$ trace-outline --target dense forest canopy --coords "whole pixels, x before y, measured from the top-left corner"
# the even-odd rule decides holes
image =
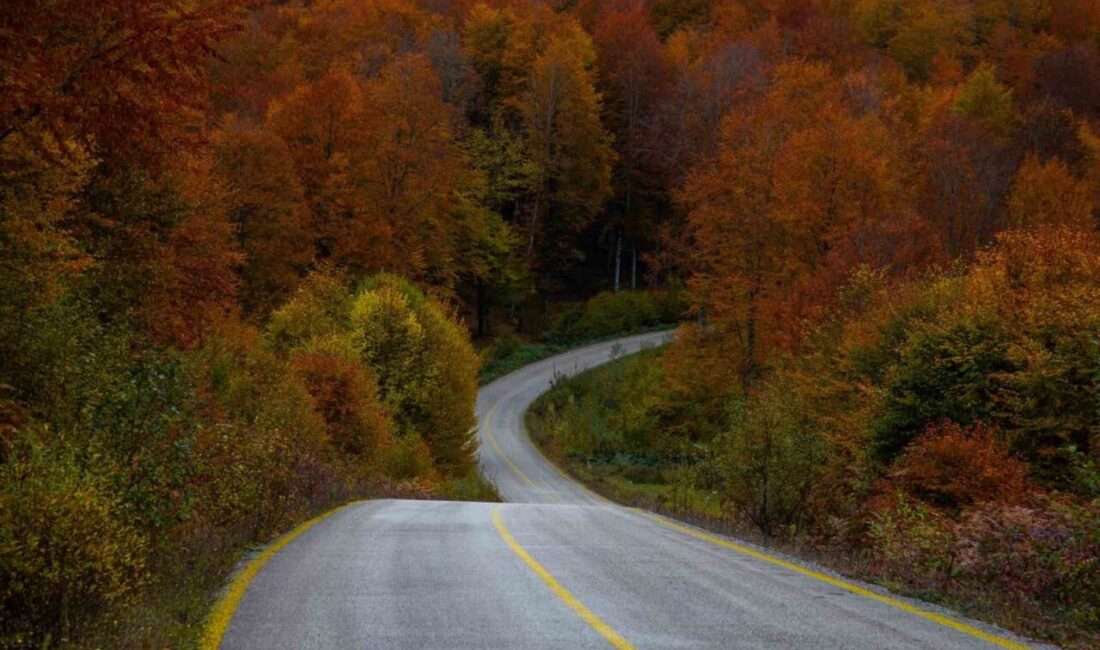
[[[306,272],[325,264],[361,275],[386,270],[406,276],[485,320],[503,303],[512,319],[530,296],[582,295],[600,288],[663,282],[673,278],[736,283],[707,293],[700,306],[719,314],[727,293],[751,289],[745,282],[796,292],[783,319],[793,327],[860,263],[901,273],[970,256],[1003,228],[1039,220],[1071,221],[1089,213],[1095,177],[1099,9],[1093,0],[903,2],[834,0],[501,2],[377,0],[266,3],[239,1],[14,3],[6,16],[2,151],[8,178],[12,253],[33,257],[16,272],[23,288],[85,274],[93,258],[105,267],[127,232],[128,264],[181,267],[189,256],[153,265],[152,240],[164,245],[204,212],[204,232],[225,231],[187,244],[206,256],[209,309],[239,304],[247,317],[263,318],[289,294]],[[174,315],[154,333],[177,343],[196,338],[197,325]],[[116,196],[122,191],[159,196],[128,220],[105,214],[150,197]],[[144,268],[137,276],[173,275],[171,268]],[[741,236],[715,224],[744,226]]]
[[[736,402],[745,428],[768,420],[789,383],[842,460],[824,470],[850,501],[820,505],[840,517],[850,516],[886,467],[927,469],[947,438],[977,438],[1020,460],[1045,489],[1096,498],[1097,220],[1100,216],[1100,0],[11,0],[0,8],[0,575],[0,635],[26,641],[66,633],[163,579],[164,558],[221,556],[330,502],[389,490],[439,496],[483,496],[469,436],[478,362],[468,336],[539,335],[558,301],[635,288],[684,288],[692,319],[662,362],[661,426],[693,443],[710,441]],[[931,374],[964,357],[967,394],[957,398],[958,377]],[[149,630],[111,631],[140,646]],[[924,448],[910,445],[930,424],[935,430]],[[828,400],[853,406],[844,414],[820,406]]]

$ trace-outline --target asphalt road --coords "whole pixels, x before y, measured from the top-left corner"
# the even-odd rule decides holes
[[[498,504],[382,500],[351,504],[312,527],[274,555],[255,577],[236,610],[220,647],[228,649],[477,648],[965,648],[1018,647],[1027,643],[1001,631],[852,582],[841,581],[809,565],[793,563],[745,545],[612,504],[586,491],[548,464],[528,440],[522,424],[525,410],[558,373],[576,372],[608,361],[615,346],[631,351],[660,342],[664,335],[646,335],[585,348],[524,368],[481,389],[478,404],[482,467],[508,503]]]

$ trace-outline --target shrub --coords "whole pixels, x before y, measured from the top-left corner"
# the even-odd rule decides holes
[[[1083,632],[1090,635],[1100,630],[1100,592],[1095,587],[1100,579],[1100,514],[1095,504],[1082,505],[1033,491],[1024,502],[986,501],[963,509],[957,517],[951,517],[929,505],[901,493],[883,496],[869,526],[870,550],[876,574],[920,592],[961,600],[971,605],[979,604],[996,610],[1002,617],[1016,620],[1023,629],[1040,630],[1066,641]]]
[[[923,500],[941,507],[957,509],[977,503],[995,500],[1005,503],[1020,502],[1029,490],[1026,480],[1028,469],[1026,465],[1010,455],[1006,446],[997,436],[997,432],[981,423],[965,427],[945,421],[931,427],[908,446],[891,468],[890,481],[892,485]]]
[[[324,419],[329,440],[341,453],[366,461],[378,458],[393,445],[393,434],[389,419],[379,400],[377,383],[367,368],[356,359],[322,349],[298,351],[290,358],[290,366],[302,380],[313,399],[314,408]]]
[[[354,299],[351,312],[351,326],[364,359],[376,373],[381,392],[387,403],[394,408],[397,424],[402,434],[415,432],[420,428],[417,420],[431,407],[425,400],[434,369],[428,358],[431,351],[424,326],[408,295],[396,286],[385,284],[375,289],[359,292]]]
[[[497,502],[501,500],[493,484],[477,473],[471,473],[466,476],[448,480],[440,486],[440,492],[450,499],[464,501]]]
[[[805,415],[805,409],[792,396],[766,386],[763,391],[746,403],[735,403],[730,429],[718,441],[718,451],[724,482],[724,498],[734,506],[735,515],[746,518],[766,536],[796,532],[800,528],[826,452],[824,441]]]
[[[1076,451],[1084,454],[1100,452],[1094,445],[1097,414],[1100,410],[1100,344],[1100,322],[1081,328],[1067,327],[1065,323],[1047,321],[1038,328],[1020,331],[1008,350],[1008,358],[1015,371],[1001,376],[998,400],[1001,424],[1013,447],[1036,468],[1038,475],[1047,482],[1060,488],[1071,487],[1071,468],[1078,459]]]
[[[421,477],[432,477],[434,473],[433,457],[426,443],[415,433],[409,433],[397,439],[396,444],[389,449],[383,460],[383,468],[386,475],[394,479],[403,480],[413,479]]]
[[[995,412],[998,389],[998,375],[1011,371],[1012,367],[1007,357],[1008,338],[997,323],[985,319],[920,326],[910,333],[900,350],[900,358],[887,377],[885,410],[875,426],[875,449],[883,460],[893,459],[927,424],[946,419],[965,425],[989,417]]]
[[[313,398],[297,375],[279,358],[259,344],[258,332],[239,326],[208,337],[203,346],[188,358],[188,369],[196,388],[196,408],[208,424],[197,433],[195,490],[198,509],[211,526],[232,526],[241,521],[252,527],[252,534],[262,534],[278,526],[288,514],[301,510],[317,490],[334,482],[333,454],[327,444],[325,421],[314,409]]]
[[[573,305],[566,308],[559,314],[551,326],[548,339],[579,340],[600,338],[650,329],[662,324],[671,324],[681,320],[686,309],[679,292],[671,290],[658,291],[639,291],[601,292],[582,305]]]
[[[1014,335],[1006,352],[1014,371],[1000,378],[1002,386],[999,397],[1000,424],[1014,446],[1038,471],[1040,478],[1060,488],[1072,487],[1072,482],[1066,480],[1077,454],[1093,455],[1096,415],[1100,406],[1100,375],[1097,371],[1100,347],[1100,236],[1091,230],[1061,227],[1001,234],[996,245],[981,256],[969,279],[967,303],[991,305],[1004,327]]]
[[[567,343],[522,343],[517,337],[506,336],[499,339],[482,352],[481,359],[482,363],[478,379],[483,384],[487,383],[524,366],[541,360],[567,350],[571,346]]]
[[[887,506],[876,509],[869,526],[870,553],[875,563],[874,572],[902,580],[912,587],[922,591],[942,588],[950,575],[953,561],[951,551],[954,541],[953,532],[949,520],[940,513],[927,505],[898,493]]]
[[[502,335],[493,340],[488,347],[484,349],[481,355],[483,367],[489,365],[499,362],[521,352],[524,345],[523,341],[514,335]]]
[[[188,502],[182,495],[191,476],[189,456],[194,430],[190,408],[191,386],[175,351],[141,350],[142,342],[122,325],[105,323],[94,312],[88,299],[74,293],[44,308],[28,313],[16,348],[9,348],[10,341],[0,342],[0,378],[12,385],[11,394],[29,413],[36,413],[52,434],[63,436],[43,443],[64,444],[76,454],[97,453],[103,478],[112,482],[115,492],[124,500],[137,526],[165,530],[187,515]]]
[[[1076,453],[1091,454],[1095,417],[1100,401],[1100,382],[1096,371],[1100,350],[1096,335],[1100,327],[1100,238],[1084,232],[1062,228],[1033,232],[1014,232],[1001,235],[996,246],[981,254],[976,267],[957,279],[930,279],[880,297],[882,305],[860,315],[849,315],[846,327],[850,332],[873,330],[879,335],[866,337],[875,343],[847,351],[861,375],[882,388],[883,404],[872,424],[879,459],[890,461],[927,426],[945,418],[965,425],[981,420],[997,424],[1014,450],[1036,469],[1036,475],[1046,483],[1063,489],[1072,486],[1068,478]]]
[[[70,452],[50,451],[29,435],[0,468],[0,613],[0,639],[34,645],[53,635],[65,636],[71,626],[106,607],[133,597],[145,577],[146,538],[131,522],[133,516],[109,480],[92,472],[98,459],[91,457],[88,471]]]
[[[350,313],[351,295],[343,279],[329,272],[315,272],[305,279],[287,302],[273,313],[267,326],[266,334],[277,350],[286,351],[306,345],[313,340],[346,332],[349,328],[348,317]]]
[[[583,314],[576,326],[576,334],[577,338],[606,336],[614,333],[627,332],[655,325],[659,322],[660,314],[654,297],[647,292],[637,291],[625,291],[617,293],[602,292],[585,303]]]
[[[114,464],[110,471],[116,493],[123,496],[137,525],[152,532],[163,532],[189,516],[190,504],[186,497],[187,485],[193,479],[192,447],[194,440],[194,419],[191,410],[191,382],[176,355],[147,352],[138,356],[110,383],[103,385],[97,395],[85,405],[88,419],[73,431],[77,439],[67,443],[78,448],[85,445],[103,453],[100,464]]]
[[[1037,495],[1030,502],[1022,504],[987,502],[966,510],[956,528],[954,548],[959,579],[979,590],[993,593],[1023,612],[1045,612],[1047,616],[1057,619],[1059,625],[1100,632],[1100,535],[1100,509],[1097,504],[1079,505],[1048,496]]]
[[[405,280],[384,274],[367,279],[353,292],[331,275],[318,274],[306,280],[286,305],[274,313],[267,335],[276,351],[290,356],[318,350],[360,363],[377,382],[377,392],[398,437],[414,437],[424,443],[440,469],[448,475],[462,476],[474,469],[472,429],[475,423],[476,377],[479,361],[461,326],[447,309]],[[405,475],[421,462],[397,462],[399,474]],[[342,370],[350,381],[349,367]]]
[[[88,405],[97,402],[127,374],[132,361],[129,353],[134,343],[132,333],[122,327],[110,327],[97,318],[93,307],[83,297],[69,294],[43,308],[28,311],[22,315],[10,338],[0,340],[0,377],[17,390],[15,397],[35,412],[48,414],[50,423],[56,429],[87,429]]]
[[[616,361],[573,377],[559,378],[548,393],[537,401],[531,411],[542,420],[562,453],[587,460],[606,460],[626,457],[651,462],[677,459],[682,447],[675,438],[665,435],[660,426],[655,398],[661,386],[660,366],[654,362],[655,352],[650,351]]]

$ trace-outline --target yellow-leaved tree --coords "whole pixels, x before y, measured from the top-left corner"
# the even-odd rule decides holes
[[[475,424],[476,378],[478,359],[462,329],[444,306],[426,296],[409,282],[395,276],[383,274],[369,279],[356,294],[351,305],[350,323],[364,360],[376,372],[383,401],[392,411],[399,436],[418,436],[426,442],[439,469],[449,475],[463,475],[473,468],[473,440],[470,432]]]
[[[342,280],[320,272],[310,277],[286,305],[274,313],[268,332],[270,344],[291,355],[323,412],[335,415],[329,419],[329,436],[338,447],[384,458],[389,473],[397,479],[431,475],[433,467],[446,477],[465,477],[474,467],[474,449],[470,432],[476,422],[474,413],[478,359],[464,332],[447,307],[400,277],[384,273],[367,279],[352,292]],[[380,422],[373,410],[382,408],[389,422]],[[359,365],[359,371],[347,367],[350,359]],[[391,429],[396,438],[396,447],[388,436]],[[354,404],[344,403],[357,395]]]

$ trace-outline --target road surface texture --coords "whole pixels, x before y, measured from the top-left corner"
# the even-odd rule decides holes
[[[445,649],[516,648],[961,648],[1024,647],[1027,642],[1004,632],[856,583],[838,580],[819,569],[763,554],[760,549],[611,503],[586,491],[549,464],[529,442],[523,424],[525,410],[559,373],[574,373],[610,360],[613,349],[630,352],[662,342],[664,334],[649,334],[586,347],[528,366],[481,389],[478,404],[482,467],[507,503],[497,504],[387,500],[353,503],[322,520],[272,556],[253,579],[235,611],[220,646],[228,650],[434,648]]]

